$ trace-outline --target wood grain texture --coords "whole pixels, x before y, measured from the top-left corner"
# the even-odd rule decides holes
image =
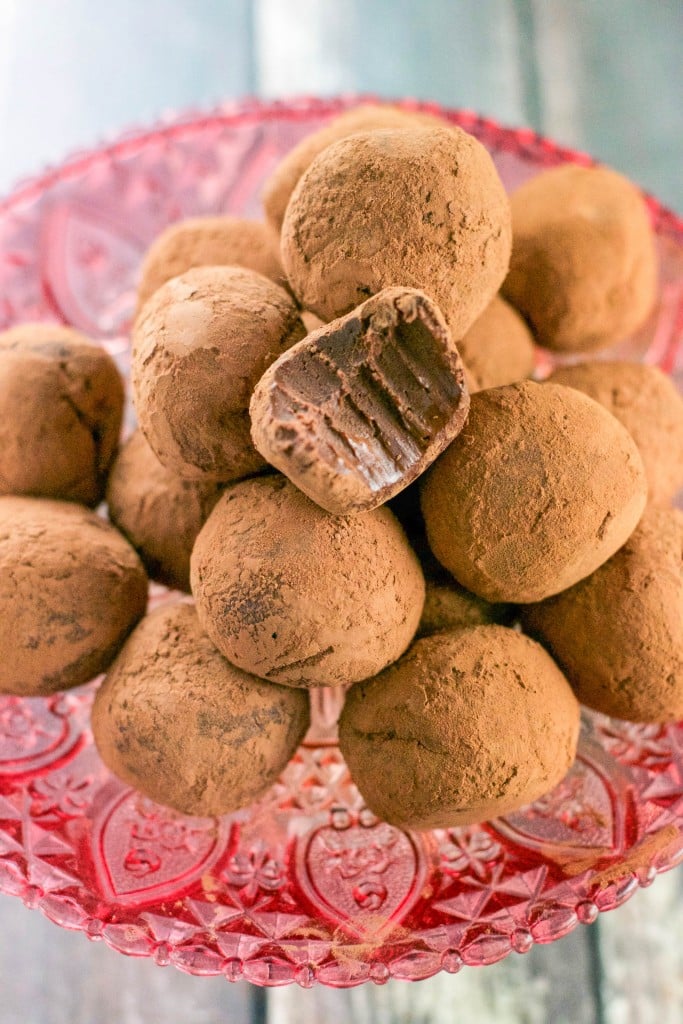
[[[520,71],[518,29],[510,0],[434,0],[420,4],[407,0],[374,0],[371,4],[356,1],[331,3],[326,0],[254,0],[255,83],[259,92],[267,97],[300,93],[325,94],[353,91],[368,91],[391,97],[408,96],[437,100],[455,106],[468,107],[512,123],[524,121],[522,78]]]
[[[681,57],[681,38],[683,34],[683,10],[679,0],[659,0],[655,8],[634,0],[576,0],[571,5],[562,0],[519,0],[515,9],[527,12],[526,34],[536,58],[539,111],[529,119],[534,127],[563,142],[583,149],[619,169],[679,211],[683,210],[683,102],[683,61]]]
[[[677,869],[659,876],[650,888],[636,893],[626,904],[614,911],[600,916],[601,934],[600,952],[603,974],[602,994],[605,1024],[680,1024],[683,1006],[683,872]]]
[[[38,5],[20,0],[3,0],[0,4],[0,189],[4,193],[19,176],[36,173],[47,163],[59,160],[79,146],[89,146],[120,130],[152,122],[166,112],[200,106],[209,107],[226,98],[253,93],[251,0],[126,0],[94,7],[91,0],[45,0]]]
[[[160,968],[150,960],[126,957],[110,949],[103,942],[91,943],[81,934],[61,929],[37,912],[27,910],[19,900],[0,895],[0,1024],[167,1024],[250,1024],[252,1017],[252,989],[245,983],[231,984],[222,978],[198,978],[183,974],[173,968]]]
[[[269,992],[268,1024],[327,1024],[331,1020],[372,1022],[376,1024],[453,1024],[455,1020],[474,1021],[480,1024],[601,1024],[596,1011],[587,929],[580,927],[560,941],[547,946],[537,946],[524,956],[513,954],[502,962],[483,968],[465,968],[456,976],[442,974],[418,983],[391,981],[384,986],[365,985],[355,989],[336,991],[317,987],[304,994],[288,987]]]

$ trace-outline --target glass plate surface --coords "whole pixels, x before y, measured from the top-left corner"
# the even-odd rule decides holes
[[[88,726],[93,685],[47,699],[0,698],[0,891],[18,896],[65,928],[78,929],[126,954],[150,957],[193,974],[243,978],[260,985],[320,983],[340,987],[397,978],[417,980],[467,964],[483,965],[556,939],[621,902],[683,859],[683,726],[630,725],[586,712],[577,764],[555,791],[520,812],[474,827],[411,834],[380,822],[362,804],[333,739],[338,696],[325,690],[314,694],[316,726],[276,784],[258,804],[221,820],[184,817],[151,803],[112,777],[98,759]],[[135,278],[144,249],[165,225],[181,216],[226,212],[260,217],[259,191],[266,174],[297,140],[358,99],[227,105],[208,115],[179,117],[72,159],[19,188],[0,205],[0,329],[25,320],[63,320],[102,340],[126,373]],[[683,222],[648,197],[661,255],[659,303],[646,327],[611,352],[656,363],[680,380],[683,375]],[[476,135],[489,148],[508,189],[545,167],[567,161],[592,162],[526,130],[508,130],[473,114],[407,102],[404,107],[432,110]],[[166,591],[153,586],[152,601],[167,600]]]

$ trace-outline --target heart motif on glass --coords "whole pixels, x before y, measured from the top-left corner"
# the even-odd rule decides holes
[[[112,337],[122,332],[130,320],[134,304],[134,289],[139,264],[146,247],[144,243],[96,207],[71,201],[53,206],[45,214],[41,244],[43,286],[58,315],[71,325],[94,337]]]
[[[592,861],[601,853],[618,854],[625,847],[627,823],[630,819],[630,800],[626,774],[603,749],[587,737],[582,737],[576,762],[563,780],[548,794],[525,808],[492,822],[491,827],[524,848],[538,850],[547,858],[564,865],[575,858],[578,866],[588,858]]]
[[[86,706],[82,700],[73,700],[59,695],[48,699],[35,698],[30,700],[11,696],[0,697],[0,779],[4,776],[16,777],[57,767],[73,755],[83,742],[82,731],[86,724],[89,701]]]
[[[314,905],[324,916],[344,925],[346,930],[361,937],[376,936],[399,924],[414,904],[422,891],[427,869],[425,854],[418,838],[386,823],[380,822],[365,808],[357,817],[341,807],[331,811],[329,824],[314,830],[299,841],[296,859],[297,876],[303,890]]]
[[[125,905],[156,902],[182,894],[211,868],[224,849],[227,834],[219,819],[188,817],[156,804],[129,788],[115,795],[93,822],[92,849],[99,884],[106,899]]]

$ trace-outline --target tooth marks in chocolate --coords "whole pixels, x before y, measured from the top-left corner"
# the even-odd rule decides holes
[[[406,486],[436,457],[464,425],[469,403],[463,367],[440,313],[426,295],[413,289],[390,288],[369,300],[352,313],[311,334],[276,362],[261,379],[251,403],[252,435],[259,452],[321,506],[336,515],[373,508]]]

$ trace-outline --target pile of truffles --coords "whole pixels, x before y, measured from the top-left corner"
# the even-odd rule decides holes
[[[610,169],[566,166],[540,173],[508,199],[490,155],[475,138],[429,114],[369,105],[346,113],[298,145],[273,172],[264,190],[265,223],[211,216],[175,223],[154,242],[142,266],[132,341],[132,387],[138,427],[118,448],[124,392],[116,366],[99,346],[64,326],[24,325],[0,335],[0,693],[43,696],[107,673],[93,703],[92,728],[101,756],[115,774],[153,799],[194,815],[229,813],[259,798],[276,779],[309,729],[309,687],[347,687],[338,739],[353,779],[372,812],[402,828],[429,829],[477,822],[533,802],[561,780],[576,758],[581,704],[624,719],[665,723],[683,718],[683,514],[671,505],[683,481],[683,401],[670,380],[653,366],[605,361],[563,363],[546,381],[532,380],[538,346],[581,358],[627,337],[651,315],[657,292],[656,249],[646,206],[636,188]],[[145,614],[148,577],[190,595]],[[106,498],[108,517],[92,510]]]

